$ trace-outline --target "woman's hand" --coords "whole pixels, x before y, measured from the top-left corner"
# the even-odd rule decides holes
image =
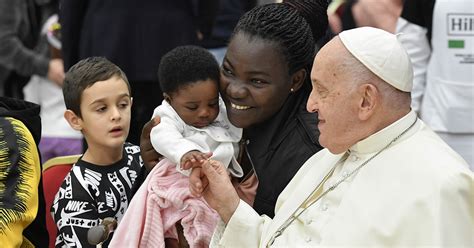
[[[153,168],[159,161],[162,157],[163,156],[156,152],[151,143],[150,134],[152,128],[160,123],[160,117],[156,116],[145,124],[142,129],[142,132],[140,138],[140,153],[144,163],[144,165],[147,170],[147,171],[151,171]]]

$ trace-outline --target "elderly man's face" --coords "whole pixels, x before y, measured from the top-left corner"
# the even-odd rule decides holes
[[[311,74],[312,84],[313,88],[307,104],[307,110],[310,112],[318,112],[319,123],[318,128],[320,132],[319,141],[321,145],[329,149],[332,153],[337,154],[345,151],[357,142],[358,104],[359,98],[354,87],[351,85],[352,75],[344,71],[340,64],[342,52],[347,52],[338,38],[336,38],[323,47],[316,57]]]

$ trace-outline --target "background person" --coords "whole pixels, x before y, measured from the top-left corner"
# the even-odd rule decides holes
[[[215,21],[212,27],[212,30],[208,36],[204,36],[202,40],[199,41],[199,45],[203,47],[208,49],[215,57],[218,63],[222,64],[227,48],[228,43],[234,29],[238,21],[243,14],[251,9],[256,6],[256,0],[220,0],[218,10],[216,14]]]
[[[25,101],[26,100],[40,105],[40,115],[42,124],[41,139],[39,147],[42,163],[50,159],[59,156],[74,155],[83,153],[83,146],[81,133],[71,128],[64,117],[64,112],[66,111],[62,89],[62,83],[59,85],[44,77],[38,75],[34,75],[23,89]],[[54,13],[47,21],[43,27],[42,31],[42,35],[47,37],[51,58],[61,58],[60,26],[58,22],[58,16]]]
[[[218,6],[218,0],[140,0],[138,2],[127,0],[103,1],[83,0],[61,0],[60,21],[62,26],[63,56],[66,70],[82,59],[93,56],[103,56],[119,66],[126,73],[133,90],[134,103],[132,107],[131,127],[128,141],[134,144],[138,143],[142,127],[149,119],[154,109],[163,100],[156,72],[161,58],[164,54],[177,46],[197,44],[198,40],[210,34]]]
[[[63,60],[59,59],[50,59],[39,45],[40,37],[40,31],[44,20],[52,14],[57,8],[57,1],[51,0],[1,0],[0,6],[0,96],[5,96],[17,98],[23,98],[23,87],[34,74],[46,77],[60,86],[64,78]]]
[[[41,121],[39,115],[40,109],[39,105],[13,98],[0,97],[0,212],[0,242],[3,247],[48,247],[49,237],[46,227],[45,212],[46,214],[42,177],[42,169],[38,147],[41,135]]]
[[[470,169],[474,171],[474,34],[474,3],[469,0],[448,1],[444,0],[414,0],[405,1],[402,14],[397,23],[397,32],[405,33],[400,40],[410,56],[414,66],[414,83],[412,95],[412,108],[420,114],[420,118],[424,121],[446,142],[468,162]]]

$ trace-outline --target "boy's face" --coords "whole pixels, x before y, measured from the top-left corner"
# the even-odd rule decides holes
[[[219,111],[218,91],[217,82],[208,79],[203,81],[199,81],[178,89],[178,91],[173,93],[169,96],[168,101],[184,122],[189,125],[200,128],[207,126],[217,118]]]
[[[82,94],[80,107],[82,116],[78,121],[89,147],[99,148],[117,148],[123,145],[128,135],[129,131],[131,115],[131,98],[129,90],[125,82],[120,78],[116,76],[104,81],[99,81],[84,90]]]

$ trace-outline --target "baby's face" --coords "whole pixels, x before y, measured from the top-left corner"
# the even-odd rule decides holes
[[[186,124],[193,126],[197,128],[202,128],[212,123],[217,117],[219,113],[218,87],[216,81],[208,79],[209,80],[198,81],[181,88],[176,92],[171,94],[169,101],[170,104]]]

